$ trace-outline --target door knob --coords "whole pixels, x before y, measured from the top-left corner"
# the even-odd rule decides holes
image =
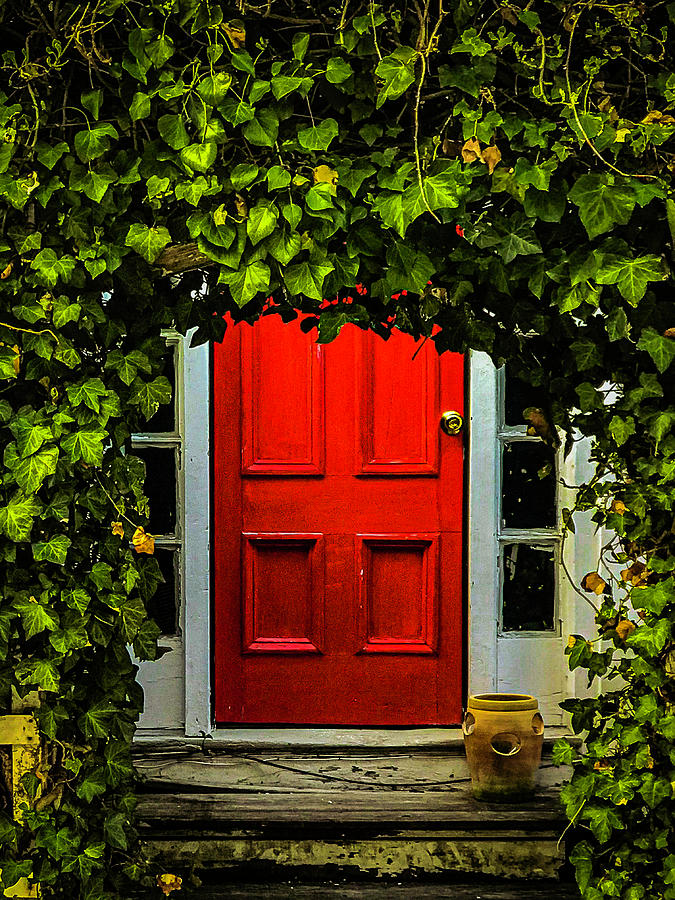
[[[463,427],[463,416],[454,410],[443,412],[440,419],[440,427],[442,431],[448,435],[454,436],[460,433]]]

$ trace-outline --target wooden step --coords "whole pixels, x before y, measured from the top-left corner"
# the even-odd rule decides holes
[[[286,882],[282,884],[264,883],[235,884],[223,882],[219,885],[208,885],[192,888],[186,883],[180,896],[184,900],[255,900],[321,900],[335,898],[346,900],[383,900],[392,897],[402,900],[482,900],[542,900],[547,897],[556,900],[574,900],[580,896],[578,890],[573,885],[542,881],[535,887],[521,883],[445,884],[435,881],[427,884],[399,884],[388,882],[384,884],[354,883],[333,884],[325,882],[317,884],[302,884]],[[156,889],[149,895],[156,899]]]
[[[343,790],[261,793],[147,793],[140,798],[141,831],[153,856],[169,867],[195,866],[198,870],[254,870],[258,873],[321,871],[393,877],[450,873],[475,873],[491,877],[556,878],[564,862],[564,847],[559,840],[564,827],[555,789],[546,790],[528,804],[500,805],[477,803],[468,790],[440,791]]]

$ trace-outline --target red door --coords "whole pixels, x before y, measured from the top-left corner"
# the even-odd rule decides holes
[[[419,350],[411,337],[395,332],[389,342],[352,326],[345,327],[336,342],[321,347],[295,323],[285,324],[275,315],[230,329],[214,354],[215,697],[217,722],[363,725],[367,726],[448,724],[460,722],[462,673],[462,437],[442,434],[438,421],[443,410],[463,410],[463,357],[454,353],[438,356],[430,341]]]

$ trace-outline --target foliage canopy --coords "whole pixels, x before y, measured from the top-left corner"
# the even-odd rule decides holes
[[[138,555],[147,521],[142,462],[129,453],[129,435],[171,398],[162,370],[162,327],[196,328],[196,341],[222,339],[226,313],[239,320],[304,311],[324,342],[350,322],[385,336],[394,326],[435,341],[439,351],[485,350],[545,392],[551,402],[527,414],[532,428],[553,443],[561,432],[593,436],[597,477],[579,491],[577,505],[617,535],[605,552],[624,566],[621,576],[584,579],[590,596],[597,595],[600,645],[575,635],[568,647],[570,666],[588,668],[589,678],[622,676],[621,687],[596,699],[569,701],[575,729],[590,732],[584,757],[562,743],[556,753],[576,769],[563,795],[571,821],[588,833],[572,853],[584,898],[675,898],[674,859],[668,852],[675,767],[672,672],[675,559],[675,321],[672,298],[675,146],[675,4],[565,0],[389,4],[344,0],[341,6],[292,0],[232,6],[206,0],[1,1],[3,48],[0,70],[0,419],[4,452],[0,496],[0,691],[9,710],[12,696],[40,689],[39,727],[60,753],[52,768],[27,780],[37,802],[21,829],[0,814],[4,884],[32,871],[55,896],[128,897],[126,881],[140,874],[127,821],[134,807],[129,745],[142,701],[127,644],[141,659],[155,656],[157,631],[143,607],[161,577],[152,555]]]

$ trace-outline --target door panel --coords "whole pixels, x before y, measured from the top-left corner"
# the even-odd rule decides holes
[[[437,422],[443,409],[463,410],[463,358],[453,353],[439,358],[431,341],[423,346],[397,331],[388,342],[348,325],[333,344],[320,346],[295,323],[283,324],[278,316],[265,317],[253,326],[232,327],[214,351],[214,494],[216,718],[220,722],[365,725],[450,724],[461,719],[462,581],[462,439],[441,434]]]

